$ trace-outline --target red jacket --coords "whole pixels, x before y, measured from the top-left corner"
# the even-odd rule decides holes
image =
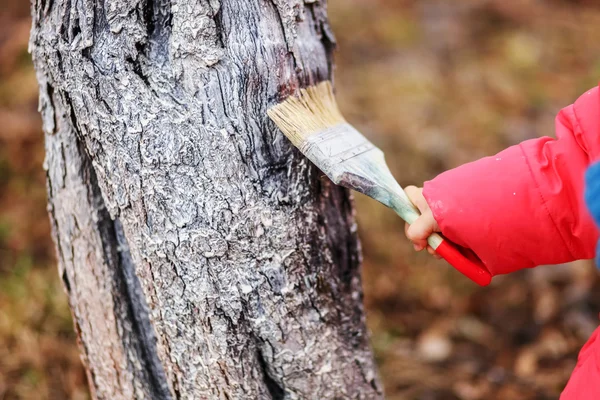
[[[548,137],[530,140],[509,148],[492,157],[488,157],[446,172],[424,185],[424,195],[444,235],[453,242],[474,251],[494,276],[546,264],[556,264],[581,259],[593,259],[599,232],[586,208],[583,196],[585,171],[591,162],[600,160],[600,92],[597,87],[582,95],[572,106],[562,109],[556,120],[556,139]]]
[[[591,163],[600,160],[600,92],[597,86],[583,95],[572,105],[562,110],[556,120],[556,139],[546,137],[527,141],[512,147],[492,157],[485,158],[444,173],[424,185],[424,195],[444,235],[453,242],[471,249],[480,258],[492,275],[502,274],[546,264],[556,264],[581,259],[593,259],[599,233],[584,203],[584,173]],[[560,400],[600,400],[600,327],[580,352],[577,365]]]

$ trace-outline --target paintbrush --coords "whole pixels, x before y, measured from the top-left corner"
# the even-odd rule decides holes
[[[336,102],[331,83],[326,81],[301,91],[299,96],[289,98],[268,110],[268,115],[299,150],[336,184],[349,188],[373,198],[392,209],[405,221],[411,225],[420,215],[418,210],[411,202],[386,165],[383,152],[368,140],[344,119]],[[428,243],[434,250],[457,270],[481,286],[487,286],[491,280],[491,275],[480,261],[467,251],[460,251],[457,246],[435,232],[428,239]]]

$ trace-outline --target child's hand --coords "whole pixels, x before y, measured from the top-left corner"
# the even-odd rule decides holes
[[[437,258],[441,258],[427,243],[427,238],[434,232],[440,232],[440,229],[427,202],[422,193],[423,189],[412,186],[405,187],[406,194],[414,205],[418,208],[421,213],[421,215],[412,225],[406,224],[405,229],[406,236],[413,242],[414,248],[417,251],[421,251],[427,248],[428,252]]]

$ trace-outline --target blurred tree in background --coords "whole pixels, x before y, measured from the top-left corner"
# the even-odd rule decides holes
[[[495,152],[529,138],[553,134],[554,115],[600,80],[600,9],[596,0],[554,0],[534,1],[464,0],[457,2],[426,0],[331,0],[329,13],[339,42],[336,81],[340,103],[348,118],[385,151],[395,174],[403,185],[423,182],[446,169]],[[480,290],[442,263],[414,252],[403,236],[403,223],[388,210],[365,197],[357,197],[358,216],[365,257],[364,272],[369,324],[388,399],[556,399],[575,363],[578,350],[598,323],[600,288],[592,263],[540,268],[496,279],[490,288]],[[3,0],[0,9],[0,399],[83,399],[89,396],[67,304],[57,273],[47,217],[41,124],[37,111],[37,85],[27,48],[30,23],[28,3],[21,0]]]

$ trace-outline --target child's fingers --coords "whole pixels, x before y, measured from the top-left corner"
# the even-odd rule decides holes
[[[427,243],[426,239],[417,239],[415,240],[410,237],[408,232],[410,228],[411,224],[410,226],[407,222],[405,225],[405,233],[406,235],[413,244],[413,247],[415,251],[419,252],[427,248]]]
[[[419,210],[423,214],[424,214],[431,210],[426,200],[422,194],[423,190],[414,186],[407,186],[404,190],[410,200]]]
[[[433,214],[427,202],[422,193],[422,188],[418,188],[414,186],[409,186],[404,189],[409,199],[417,208],[420,211],[421,215],[412,225],[405,224],[405,231],[406,235],[413,243],[415,251],[420,251],[427,249],[429,253],[437,258],[440,258],[430,246],[428,246],[427,239],[437,228],[437,224],[433,218]]]
[[[420,245],[424,248],[426,247],[427,239],[433,232],[433,227],[427,215],[422,215],[412,224],[408,228],[406,232],[407,237],[415,244]]]
[[[413,240],[409,237],[408,230],[410,229],[410,225],[407,223],[405,223],[405,233],[406,235],[413,244],[414,250],[418,252],[424,250],[427,246],[427,241],[425,240]]]

